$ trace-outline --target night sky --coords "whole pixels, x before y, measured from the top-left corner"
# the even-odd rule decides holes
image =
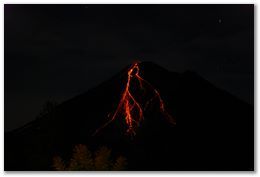
[[[191,69],[218,87],[253,105],[254,87],[254,5],[249,5],[4,5],[4,35],[5,97],[5,130],[10,130],[18,127],[34,119],[40,111],[43,104],[48,100],[55,100],[59,103],[75,96],[108,79],[134,60],[147,61],[152,61],[171,71],[182,72]]]

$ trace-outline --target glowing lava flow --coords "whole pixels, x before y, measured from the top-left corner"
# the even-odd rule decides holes
[[[149,82],[142,78],[139,74],[139,62],[136,62],[129,68],[128,73],[127,82],[119,103],[116,110],[112,116],[109,115],[110,120],[100,128],[93,134],[96,134],[101,129],[108,125],[111,122],[120,116],[125,117],[125,122],[127,126],[127,131],[126,131],[128,134],[135,135],[135,131],[136,129],[140,124],[140,123],[144,118],[144,111],[154,100],[158,99],[160,108],[159,107],[160,111],[164,116],[171,124],[175,124],[175,120],[165,109],[165,105],[160,95],[158,90],[153,87]],[[131,82],[133,79],[137,79],[139,83],[141,89],[144,89],[144,85],[151,89],[153,93],[154,96],[147,101],[143,104],[142,104],[136,100],[136,99],[133,95],[130,90]]]

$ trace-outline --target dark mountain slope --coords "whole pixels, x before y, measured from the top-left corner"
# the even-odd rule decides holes
[[[177,73],[170,72],[153,63],[144,62],[140,64],[140,74],[155,87],[159,90],[168,110],[177,121],[176,126],[170,125],[160,113],[158,109],[158,103],[154,103],[145,113],[144,120],[138,129],[133,139],[125,135],[125,126],[121,118],[117,119],[94,136],[91,135],[108,120],[107,115],[115,110],[127,80],[127,67],[111,79],[79,96],[60,104],[55,110],[44,117],[34,121],[24,127],[5,134],[5,170],[51,170],[52,157],[57,154],[69,158],[72,147],[76,144],[83,143],[88,145],[91,149],[95,149],[101,145],[105,145],[111,148],[115,153],[126,155],[129,165],[128,170],[254,170],[254,112],[253,107],[222,90],[217,88],[193,72]],[[142,99],[143,95],[137,95],[138,99]]]

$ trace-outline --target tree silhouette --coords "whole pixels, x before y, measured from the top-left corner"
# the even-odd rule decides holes
[[[66,170],[67,171],[91,171],[89,170],[98,171],[106,171],[110,170],[117,171],[123,170],[125,169],[127,164],[126,159],[125,157],[121,156],[118,157],[114,160],[112,159],[111,154],[111,150],[106,147],[102,147],[97,150],[96,152],[92,153],[89,150],[85,145],[80,144],[75,146],[73,151],[72,158],[66,163],[61,157],[57,156],[54,157],[53,162],[53,167],[55,170],[62,171]]]
[[[47,100],[43,105],[39,114],[37,117],[37,119],[39,119],[46,115],[53,113],[53,112],[58,104],[56,101],[52,100]]]

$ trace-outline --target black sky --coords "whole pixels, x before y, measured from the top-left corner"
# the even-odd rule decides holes
[[[9,4],[4,6],[5,14],[4,18],[5,76],[5,130],[16,128],[35,118],[44,102],[49,99],[53,99],[59,102],[70,98],[98,84],[112,76],[132,61],[137,59],[143,61],[153,61],[169,70],[180,72],[192,69],[217,86],[229,92],[247,102],[253,104],[254,58],[254,5],[248,5],[13,5]]]

